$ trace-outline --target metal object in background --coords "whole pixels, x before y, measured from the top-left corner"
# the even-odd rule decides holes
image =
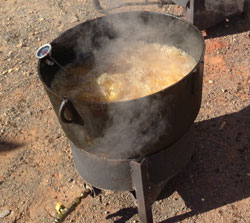
[[[111,11],[120,8],[124,7],[137,6],[153,5],[157,5],[161,7],[162,6],[166,4],[176,4],[175,1],[177,0],[159,0],[158,2],[156,1],[150,1],[146,0],[143,2],[132,2],[122,3],[118,5],[114,6],[110,8],[104,9],[101,4],[99,0],[93,0],[94,5],[95,9],[104,14],[107,14]],[[186,7],[185,2],[186,2],[190,1],[188,0],[183,0],[182,2]]]
[[[200,29],[205,29],[213,26],[223,21],[227,18],[236,15],[242,14],[246,12],[250,0],[166,0],[150,1],[146,0],[143,2],[132,2],[122,3],[113,7],[104,9],[101,4],[100,0],[92,0],[94,4],[95,9],[100,12],[106,14],[115,9],[125,7],[132,6],[159,5],[161,8],[163,5],[174,4],[182,6],[184,9],[184,14],[186,19],[195,25]]]
[[[187,20],[191,22],[199,28],[201,29],[205,29],[213,26],[223,21],[232,16],[243,14],[247,11],[248,4],[249,0],[190,0],[190,2],[185,10],[185,15]]]

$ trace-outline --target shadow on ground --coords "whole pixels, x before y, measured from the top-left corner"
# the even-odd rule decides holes
[[[195,124],[196,134],[196,149],[195,154],[186,171],[171,180],[165,190],[166,197],[174,191],[178,191],[185,203],[192,211],[182,215],[176,216],[161,222],[162,223],[169,223],[177,222],[194,215],[212,210],[220,207],[249,197],[250,193],[249,187],[250,183],[250,105],[239,112],[200,122]]]
[[[210,39],[219,37],[224,36],[240,33],[246,32],[250,30],[250,9],[249,8],[248,13],[249,15],[246,15],[247,13],[243,15],[239,16],[234,16],[232,17],[228,20],[220,23],[206,30],[207,36],[203,37],[206,39]]]
[[[106,217],[106,219],[109,219],[115,217],[120,217],[120,219],[114,221],[114,223],[123,223],[130,219],[134,215],[137,213],[137,210],[138,209],[130,207],[132,208],[124,208],[115,213],[111,214]]]
[[[24,145],[17,143],[13,142],[3,141],[0,140],[0,153],[2,152],[6,152],[17,149],[18,148]]]
[[[196,151],[190,163],[185,171],[174,178],[170,181],[161,195],[160,200],[169,196],[177,190],[187,206],[192,210],[184,214],[169,218],[159,223],[172,223],[180,221],[192,216],[212,210],[220,207],[249,197],[250,193],[249,187],[250,183],[250,105],[248,107],[238,112],[223,116],[200,122],[195,124],[195,131]],[[121,215],[121,219],[115,221],[116,223],[125,222],[138,212],[135,208],[125,208],[116,213],[109,215],[108,218]]]

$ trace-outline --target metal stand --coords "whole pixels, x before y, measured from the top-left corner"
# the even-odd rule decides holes
[[[95,189],[96,188],[118,191],[130,191],[134,197],[138,208],[138,212],[141,223],[153,223],[153,218],[151,206],[156,200],[166,185],[168,180],[183,170],[191,158],[194,148],[193,131],[193,127],[191,127],[184,136],[172,145],[160,151],[137,160],[122,160],[110,159],[89,153],[77,147],[72,142],[71,145],[72,151],[76,168],[81,176]]]
[[[135,184],[136,191],[136,195],[138,210],[139,217],[142,223],[153,223],[153,217],[151,207],[150,191],[150,187],[149,182],[147,176],[147,169],[146,164],[147,166],[146,160],[141,163],[131,161],[132,174],[132,178]]]

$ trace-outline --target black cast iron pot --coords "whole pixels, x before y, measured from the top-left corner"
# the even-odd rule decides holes
[[[90,55],[95,49],[99,49],[108,44],[116,38],[123,38],[129,40],[140,40],[150,42],[157,42],[175,46],[189,53],[197,62],[196,67],[186,76],[175,84],[161,91],[151,95],[133,100],[107,103],[84,101],[74,101],[66,95],[59,95],[51,90],[50,84],[53,79],[55,74],[60,68],[55,64],[51,66],[46,63],[47,58],[39,60],[38,69],[39,75],[56,113],[60,123],[66,135],[74,145],[90,153],[100,156],[113,159],[126,159],[139,158],[157,152],[174,143],[187,131],[194,121],[199,111],[201,102],[204,52],[204,40],[199,30],[191,24],[174,16],[149,12],[126,12],[102,17],[82,23],[66,31],[52,42],[52,57],[65,67],[75,63],[81,58],[85,58],[82,63],[88,64],[88,56],[84,57],[82,55]]]

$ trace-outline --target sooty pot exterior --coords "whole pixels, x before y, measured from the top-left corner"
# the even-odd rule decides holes
[[[157,152],[174,143],[187,131],[194,121],[199,111],[201,102],[204,52],[204,40],[199,30],[191,24],[173,16],[149,12],[127,12],[125,13],[115,14],[88,21],[81,24],[66,31],[52,42],[52,57],[65,67],[70,64],[78,60],[79,55],[88,54],[94,50],[102,47],[117,38],[126,38],[172,45],[185,51],[191,55],[197,62],[196,67],[186,76],[175,84],[161,91],[151,95],[133,100],[106,103],[83,101],[76,101],[72,100],[65,95],[59,95],[51,90],[50,84],[53,79],[55,74],[60,68],[55,64],[52,66],[46,63],[47,58],[40,60],[38,66],[39,75],[55,111],[61,125],[66,135],[74,145],[90,153],[111,159],[126,159],[139,158]]]

